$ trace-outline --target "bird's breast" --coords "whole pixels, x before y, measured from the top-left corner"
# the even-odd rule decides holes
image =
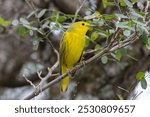
[[[72,66],[76,64],[79,60],[82,54],[84,48],[85,40],[85,36],[77,34],[72,34],[70,38],[68,39],[67,46],[67,53],[65,58],[67,65],[68,66]]]

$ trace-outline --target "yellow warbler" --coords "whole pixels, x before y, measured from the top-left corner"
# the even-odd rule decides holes
[[[60,70],[61,74],[65,73],[66,72],[72,68],[80,59],[81,55],[82,55],[85,43],[85,39],[86,33],[87,32],[89,28],[89,24],[86,22],[78,21],[80,22],[76,22],[72,24],[64,34],[64,35],[60,43]],[[68,88],[69,82],[70,77],[68,76],[66,76],[63,80],[62,78],[61,85],[61,90],[62,92],[66,92],[67,88]]]

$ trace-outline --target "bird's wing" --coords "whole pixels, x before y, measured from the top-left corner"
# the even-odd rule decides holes
[[[59,58],[60,66],[60,74],[62,72],[61,69],[62,64],[64,60],[65,52],[65,46],[66,48],[64,39],[66,34],[64,33],[60,41],[60,47],[59,52],[60,60]]]

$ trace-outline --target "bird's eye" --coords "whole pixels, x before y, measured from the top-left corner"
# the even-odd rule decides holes
[[[82,23],[82,27],[83,26],[86,24]]]

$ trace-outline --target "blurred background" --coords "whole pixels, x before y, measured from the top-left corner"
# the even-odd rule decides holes
[[[60,83],[55,84],[55,85],[43,92],[38,96],[33,99],[86,99],[91,100],[96,99],[105,100],[116,99],[114,100],[123,99],[150,99],[149,79],[150,79],[148,71],[150,66],[150,51],[138,41],[129,47],[131,51],[128,52],[128,56],[122,57],[120,61],[112,59],[108,60],[107,64],[103,64],[100,59],[88,65],[83,68],[76,73],[75,79],[71,80],[70,84],[69,89],[66,94],[60,94]],[[22,99],[35,89],[25,80],[24,75],[35,84],[41,82],[37,75],[37,71],[42,70],[45,75],[47,72],[47,67],[53,65],[56,60],[56,56],[49,44],[45,42],[40,42],[37,50],[33,50],[34,41],[34,37],[30,36],[20,37],[16,32],[18,31],[12,27],[7,28],[3,27],[0,27],[0,99]],[[25,17],[29,15],[32,11],[28,5],[24,0],[0,0],[0,17],[10,21],[17,19],[21,17]],[[61,12],[65,14],[75,14],[75,13],[81,4],[83,0],[32,0],[35,7],[39,9],[45,9],[56,10]],[[102,13],[110,13],[115,12],[116,8],[104,8],[101,0],[87,0],[83,7],[78,14],[81,16],[89,15],[95,12],[96,10]],[[142,89],[136,78],[136,74],[141,71],[146,73],[146,78],[148,85],[147,89]],[[57,49],[59,48],[59,41],[62,35],[58,32],[56,32],[51,34],[49,38],[51,39]],[[138,5],[136,3],[134,7],[138,9]],[[143,2],[141,6],[145,7]],[[58,69],[54,72],[58,73]]]

